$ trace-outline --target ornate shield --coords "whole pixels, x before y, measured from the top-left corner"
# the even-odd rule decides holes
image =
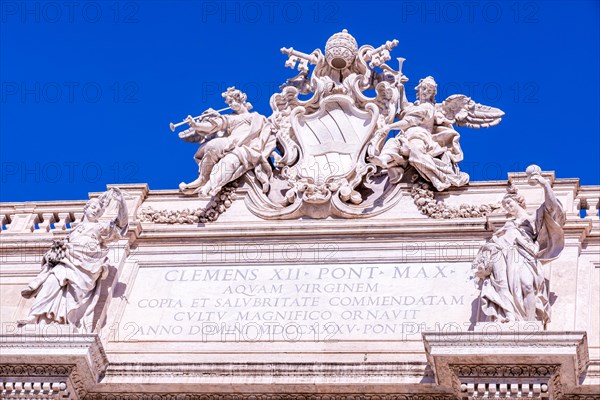
[[[298,177],[307,179],[313,183],[319,185],[350,177],[359,163],[361,156],[374,131],[379,113],[378,108],[373,104],[367,105],[366,110],[360,110],[354,104],[354,100],[348,96],[342,95],[333,95],[323,100],[320,109],[308,116],[304,107],[297,107],[290,115],[291,124],[301,149],[300,159],[294,167]]]

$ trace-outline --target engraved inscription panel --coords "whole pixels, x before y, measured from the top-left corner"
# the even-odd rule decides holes
[[[420,332],[431,330],[466,330],[477,294],[471,275],[471,263],[358,264],[273,266],[239,266],[217,267],[213,266],[143,267],[139,269],[120,324],[127,324],[128,336],[123,340],[255,341],[332,341],[355,340],[396,340],[420,338]]]

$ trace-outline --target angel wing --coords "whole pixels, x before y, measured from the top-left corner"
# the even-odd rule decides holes
[[[449,96],[446,100],[436,106],[437,111],[441,112],[450,123],[476,129],[494,126],[500,123],[501,117],[505,115],[503,111],[497,108],[484,105],[475,102],[469,97],[460,94]]]

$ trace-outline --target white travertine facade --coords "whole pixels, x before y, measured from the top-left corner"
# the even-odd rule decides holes
[[[0,393],[2,398],[136,399],[458,399],[495,398],[600,399],[600,186],[580,186],[578,179],[563,179],[536,166],[509,175],[507,181],[473,182],[458,168],[463,156],[455,126],[486,128],[499,124],[504,112],[457,94],[436,105],[434,78],[420,80],[416,102],[406,100],[401,57],[397,71],[387,65],[396,39],[377,47],[361,45],[345,30],[328,39],[324,53],[317,49],[309,54],[285,47],[286,65],[299,70],[271,99],[271,117],[253,113],[244,93],[231,87],[223,94],[228,108],[208,111],[172,126],[190,125],[178,137],[197,144],[198,178],[173,190],[150,190],[146,184],[110,184],[105,193],[90,193],[90,201],[0,203],[0,296]]]
[[[126,396],[211,393],[216,397],[234,393],[245,398],[253,394],[271,398],[277,394],[321,396],[404,394],[410,399],[426,394],[440,398],[491,396],[490,390],[511,392],[510,383],[529,393],[556,398],[582,398],[598,394],[600,349],[598,308],[600,288],[600,222],[594,210],[600,196],[599,187],[580,187],[577,179],[555,179],[553,173],[543,173],[553,184],[553,189],[566,211],[565,247],[559,258],[544,266],[553,312],[545,332],[537,322],[514,325],[484,323],[471,265],[479,249],[508,218],[501,210],[481,218],[432,219],[420,213],[407,186],[401,201],[387,213],[368,219],[343,219],[267,221],[255,217],[245,206],[246,188],[238,187],[231,205],[215,222],[204,224],[159,224],[139,221],[138,215],[143,208],[180,210],[201,207],[209,200],[183,197],[175,191],[149,191],[146,185],[122,185],[129,213],[129,234],[110,249],[111,270],[101,289],[102,296],[95,310],[96,334],[70,333],[68,325],[29,325],[18,327],[16,321],[26,316],[33,301],[21,298],[20,292],[40,270],[40,262],[53,239],[66,237],[65,224],[79,219],[85,202],[3,203],[1,291],[2,353],[0,374],[7,396],[29,390],[27,384],[64,383],[71,396],[102,399],[112,395]],[[478,182],[435,195],[449,204],[480,204],[501,202],[508,182]],[[534,210],[543,198],[543,189],[529,186],[521,174],[509,175]],[[519,374],[507,367],[524,368]],[[482,367],[493,365],[495,373]]]

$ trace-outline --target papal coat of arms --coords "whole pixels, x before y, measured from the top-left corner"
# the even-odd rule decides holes
[[[289,57],[285,65],[300,72],[281,86],[281,92],[273,94],[270,100],[272,115],[268,117],[250,111],[252,107],[244,93],[232,87],[222,94],[228,107],[219,110],[209,109],[197,117],[188,116],[183,122],[171,126],[172,130],[186,123],[190,127],[178,134],[183,140],[200,144],[195,157],[198,164],[198,178],[189,183],[180,183],[180,191],[185,194],[204,196],[218,196],[225,186],[241,178],[249,188],[245,204],[256,215],[266,219],[286,219],[303,217],[322,218],[330,216],[349,218],[373,216],[383,212],[396,204],[402,195],[401,184],[421,179],[440,191],[452,186],[463,186],[469,182],[469,176],[458,168],[458,164],[463,158],[458,134],[453,125],[477,128],[497,125],[504,114],[501,110],[476,103],[465,95],[452,95],[439,104],[435,100],[437,85],[432,76],[421,79],[417,87],[417,100],[412,102],[407,101],[404,86],[408,79],[401,71],[404,59],[398,58],[398,70],[389,67],[390,51],[398,44],[397,40],[388,41],[379,47],[365,45],[358,47],[356,39],[345,30],[328,38],[324,54],[319,48],[308,54],[288,47],[280,50]],[[398,131],[390,138],[390,131]]]

